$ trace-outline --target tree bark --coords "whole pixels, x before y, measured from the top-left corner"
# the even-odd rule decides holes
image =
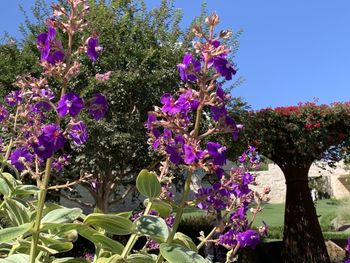
[[[283,169],[286,180],[287,189],[286,196],[285,211],[284,228],[282,258],[285,263],[305,262],[310,263],[329,263],[330,261],[325,244],[320,225],[318,221],[316,210],[311,197],[310,190],[308,186],[308,171],[310,166],[301,168],[297,167],[288,167]]]

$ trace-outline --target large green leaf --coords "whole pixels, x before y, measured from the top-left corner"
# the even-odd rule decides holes
[[[164,219],[161,218],[157,216],[149,215],[145,215],[147,216],[142,216],[136,220],[135,221],[134,223],[138,232],[138,234],[147,236],[161,243],[166,241],[169,235],[169,229],[164,220]]]
[[[56,234],[62,233],[73,230],[77,230],[81,227],[85,227],[86,226],[81,224],[75,223],[64,223],[66,224],[58,223],[43,223],[41,226],[41,231],[49,230]]]
[[[31,185],[17,185],[13,191],[13,195],[19,198],[21,198],[35,194],[39,192],[40,190],[37,186]]]
[[[79,228],[78,231],[80,235],[89,240],[97,246],[100,246],[104,249],[116,254],[121,254],[124,249],[124,246],[120,243],[106,236],[95,230],[90,227],[84,226],[86,227]]]
[[[128,219],[122,216],[120,216],[112,214],[104,214],[94,213],[87,216],[84,221],[84,224],[97,226],[107,231],[108,233],[118,235],[127,235],[133,232],[134,232],[134,226],[132,222]]]
[[[12,240],[13,240],[19,237],[31,229],[31,223],[27,223],[19,226],[5,228],[0,230],[0,243],[6,242]]]
[[[194,243],[190,237],[180,232],[176,232],[174,238],[173,243],[175,243],[181,245],[190,249],[196,252],[198,252],[197,246]]]
[[[82,214],[82,210],[78,208],[59,208],[49,212],[44,216],[42,220],[42,224],[47,223],[66,223],[71,222],[76,219]]]
[[[13,255],[12,255],[4,259],[0,259],[0,263],[28,263],[29,261],[29,255],[23,254],[15,254]]]
[[[68,242],[64,240],[60,240],[52,238],[41,236],[40,239],[45,247],[46,247],[55,251],[60,252],[65,252],[69,251],[73,248],[73,244],[72,242]],[[56,254],[54,253],[50,252],[53,254]]]
[[[127,258],[127,262],[130,263],[154,263],[155,261],[151,255],[141,254],[132,254]]]
[[[151,209],[156,211],[157,212],[158,212],[161,217],[166,217],[170,214],[172,210],[172,206],[169,204],[157,198],[152,200],[152,204]],[[145,199],[144,202],[144,206],[145,204],[146,208],[149,201],[149,199]]]
[[[6,209],[11,220],[13,224],[18,225],[22,225],[26,223],[30,222],[29,213],[29,211],[22,203],[17,201],[10,198],[7,198],[5,199]]]
[[[170,263],[180,263],[178,262],[185,263],[208,263],[208,261],[206,260],[201,256],[195,252],[189,249],[177,244],[170,244],[164,243],[160,245],[160,252],[165,259]]]
[[[7,173],[1,173],[0,176],[0,193],[6,197],[8,197],[9,196],[16,185],[17,184],[16,181],[11,174]]]
[[[139,174],[137,177],[136,182],[136,186],[139,192],[146,197],[151,199],[155,198],[159,196],[161,192],[161,186],[157,177],[154,173],[152,173],[145,169],[143,169]]]

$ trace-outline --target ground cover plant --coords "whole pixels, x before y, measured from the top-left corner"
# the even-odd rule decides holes
[[[3,197],[0,206],[2,214],[8,219],[8,226],[0,230],[0,250],[4,258],[0,262],[158,262],[207,262],[197,251],[207,243],[213,243],[225,246],[229,250],[225,262],[232,262],[241,247],[255,247],[267,233],[267,226],[263,223],[259,229],[252,227],[252,223],[260,210],[260,206],[269,191],[267,187],[262,194],[254,192],[248,186],[254,182],[254,175],[248,171],[259,163],[259,157],[254,147],[249,147],[239,158],[240,166],[226,174],[222,168],[226,161],[226,147],[215,141],[204,140],[212,134],[230,133],[233,140],[237,140],[239,127],[228,113],[225,104],[229,97],[221,87],[220,80],[231,80],[236,71],[229,59],[230,49],[223,43],[233,33],[223,30],[217,34],[214,30],[219,22],[219,15],[213,14],[205,18],[205,29],[198,25],[192,29],[197,38],[194,46],[197,53],[186,53],[177,67],[183,85],[175,94],[165,93],[160,98],[161,106],[148,113],[148,119],[145,125],[148,131],[148,143],[162,160],[159,171],[141,170],[135,182],[139,192],[146,197],[144,211],[134,215],[130,212],[111,214],[96,212],[86,216],[77,208],[67,208],[45,201],[48,191],[62,189],[90,179],[91,175],[82,174],[79,179],[59,185],[50,183],[53,174],[59,173],[67,163],[66,147],[77,148],[86,143],[89,137],[87,126],[80,118],[85,114],[98,123],[108,111],[107,97],[98,92],[84,100],[70,85],[79,79],[81,61],[87,57],[95,64],[103,50],[97,32],[84,35],[90,24],[85,19],[90,8],[86,0],[69,0],[63,4],[53,4],[53,16],[47,20],[45,30],[37,36],[37,47],[40,53],[39,63],[42,71],[40,76],[19,76],[15,84],[19,88],[5,96],[5,104],[0,104],[0,121],[6,133],[2,141],[3,154],[0,175],[0,191]],[[222,217],[209,233],[204,233],[197,245],[186,234],[177,231],[185,209],[193,206]],[[55,254],[71,250],[78,234],[95,244],[95,254],[90,258],[56,258]],[[199,169],[216,177],[216,183],[209,187],[203,187],[192,182],[192,177]],[[170,189],[175,176],[184,179],[184,187],[180,201],[176,201]],[[111,235],[131,235],[125,245],[110,238]],[[134,246],[139,237],[146,237],[147,241],[141,250],[133,251]],[[253,209],[253,220],[247,220],[248,207],[255,200],[258,206]],[[106,81],[110,76],[110,72],[100,72],[95,76],[98,81]],[[37,185],[26,185],[21,182],[26,177],[34,180]],[[196,193],[194,198],[188,197],[191,186]],[[219,233],[218,239],[211,239],[214,233]],[[61,34],[66,36],[66,41],[59,40]]]

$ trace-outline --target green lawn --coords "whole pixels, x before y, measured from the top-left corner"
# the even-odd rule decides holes
[[[263,211],[257,215],[254,225],[260,225],[263,219],[269,226],[273,227],[278,226],[282,226],[284,221],[284,203],[280,204],[267,204],[263,205]],[[333,219],[336,215],[337,209],[342,205],[342,201],[340,201],[329,199],[321,200],[317,201],[316,205],[317,215],[321,216],[318,218],[322,223],[322,219],[327,218],[326,223]]]
[[[331,232],[329,227],[330,221],[336,217],[340,210],[338,209],[347,204],[346,201],[341,201],[330,199],[325,200],[321,200],[317,201],[316,205],[317,214],[326,239],[331,238],[345,238],[349,235],[349,232]],[[267,204],[263,205],[263,209],[261,213],[258,214],[255,221],[253,225],[257,227],[261,225],[262,221],[265,221],[268,225],[270,229],[270,233],[269,238],[275,239],[279,239],[282,237],[284,218],[284,209],[285,205],[283,204]],[[196,208],[189,208],[185,210],[183,218],[205,216],[205,214],[203,211]],[[251,213],[249,216],[251,217]]]

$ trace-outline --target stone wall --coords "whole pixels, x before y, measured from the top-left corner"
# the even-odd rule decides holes
[[[281,169],[275,164],[269,164],[267,171],[259,171],[256,180],[258,185],[251,187],[255,190],[261,192],[265,186],[269,186],[272,189],[269,195],[271,203],[281,203],[285,201],[286,186],[284,176]],[[343,163],[338,163],[336,168],[334,169],[328,167],[324,170],[317,165],[312,165],[309,172],[309,177],[316,177],[323,176],[327,178],[329,182],[330,191],[332,196],[339,199],[350,197],[350,193],[338,179],[338,178],[349,174],[349,172],[344,169]],[[131,211],[137,209],[143,201],[142,196],[135,196],[129,195],[127,199],[116,207],[111,209],[113,211]],[[78,186],[82,202],[94,202],[89,192],[85,188]],[[65,206],[70,207],[78,206],[76,204],[62,197],[60,203]],[[232,163],[229,163],[223,168],[228,172],[232,166]],[[85,213],[90,213],[92,209],[81,207]],[[124,189],[120,189],[121,194]],[[175,196],[179,196],[178,192]]]
[[[271,199],[270,202],[273,203],[280,203],[285,201],[286,186],[284,176],[282,170],[275,164],[269,164],[268,171],[261,171],[257,172],[258,175],[256,181],[259,184],[253,188],[258,191],[262,191],[264,186],[271,186],[271,192],[269,195]],[[349,171],[345,171],[343,162],[338,162],[335,168],[331,168],[326,165],[324,169],[320,167],[320,164],[313,164],[310,168],[309,173],[309,177],[317,177],[322,176],[326,178],[329,183],[330,190],[330,194],[337,199],[342,199],[350,196],[350,192],[346,188],[339,180],[340,177],[349,175]]]

